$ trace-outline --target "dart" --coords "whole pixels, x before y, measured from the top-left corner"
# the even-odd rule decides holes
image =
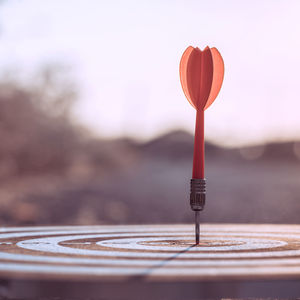
[[[196,120],[194,142],[193,169],[192,178],[190,182],[190,205],[192,210],[195,211],[195,228],[196,246],[200,241],[200,213],[204,208],[206,196],[206,180],[204,174],[205,157],[204,136],[204,112],[215,100],[221,88],[224,76],[224,63],[222,57],[216,48],[211,48],[207,47],[202,51],[197,47],[189,46],[184,52],[181,58],[179,70],[182,89],[189,103],[196,109]]]

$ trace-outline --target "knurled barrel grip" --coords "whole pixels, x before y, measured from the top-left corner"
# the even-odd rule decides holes
[[[206,180],[204,179],[191,179],[190,184],[190,201],[191,209],[195,211],[201,211],[204,209],[206,194]]]

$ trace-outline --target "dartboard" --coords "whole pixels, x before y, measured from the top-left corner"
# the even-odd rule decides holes
[[[171,282],[214,282],[238,280],[248,281],[263,279],[294,279],[300,276],[300,226],[286,225],[216,225],[201,225],[200,245],[195,245],[194,238],[194,227],[190,225],[155,225],[123,226],[91,226],[2,228],[0,235],[0,278],[24,278],[34,280],[39,279],[73,281],[78,280],[105,282],[136,279],[142,282],[149,281],[162,283]]]

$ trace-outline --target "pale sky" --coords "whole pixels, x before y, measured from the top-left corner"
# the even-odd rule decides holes
[[[284,140],[300,138],[300,102],[298,91],[300,84],[300,1],[277,0],[245,1],[236,0],[216,1],[145,1],[47,0],[11,0],[2,2],[0,9],[0,69],[17,68],[19,73],[30,74],[49,62],[71,65],[79,88],[79,100],[74,110],[74,116],[98,134],[107,137],[128,136],[147,139],[175,128],[182,128],[194,132],[195,112],[186,99],[181,89],[178,71],[180,58],[187,45],[197,46],[202,49],[207,45],[218,48],[225,61],[225,76],[222,89],[214,104],[205,112],[206,137],[220,144],[229,145],[256,143],[277,139]]]

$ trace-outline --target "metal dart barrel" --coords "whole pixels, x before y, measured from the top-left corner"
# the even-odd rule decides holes
[[[196,212],[195,213],[195,228],[196,244],[199,244],[200,238],[200,213],[204,208],[206,196],[206,180],[204,179],[191,179],[190,184],[190,201],[191,209]]]

